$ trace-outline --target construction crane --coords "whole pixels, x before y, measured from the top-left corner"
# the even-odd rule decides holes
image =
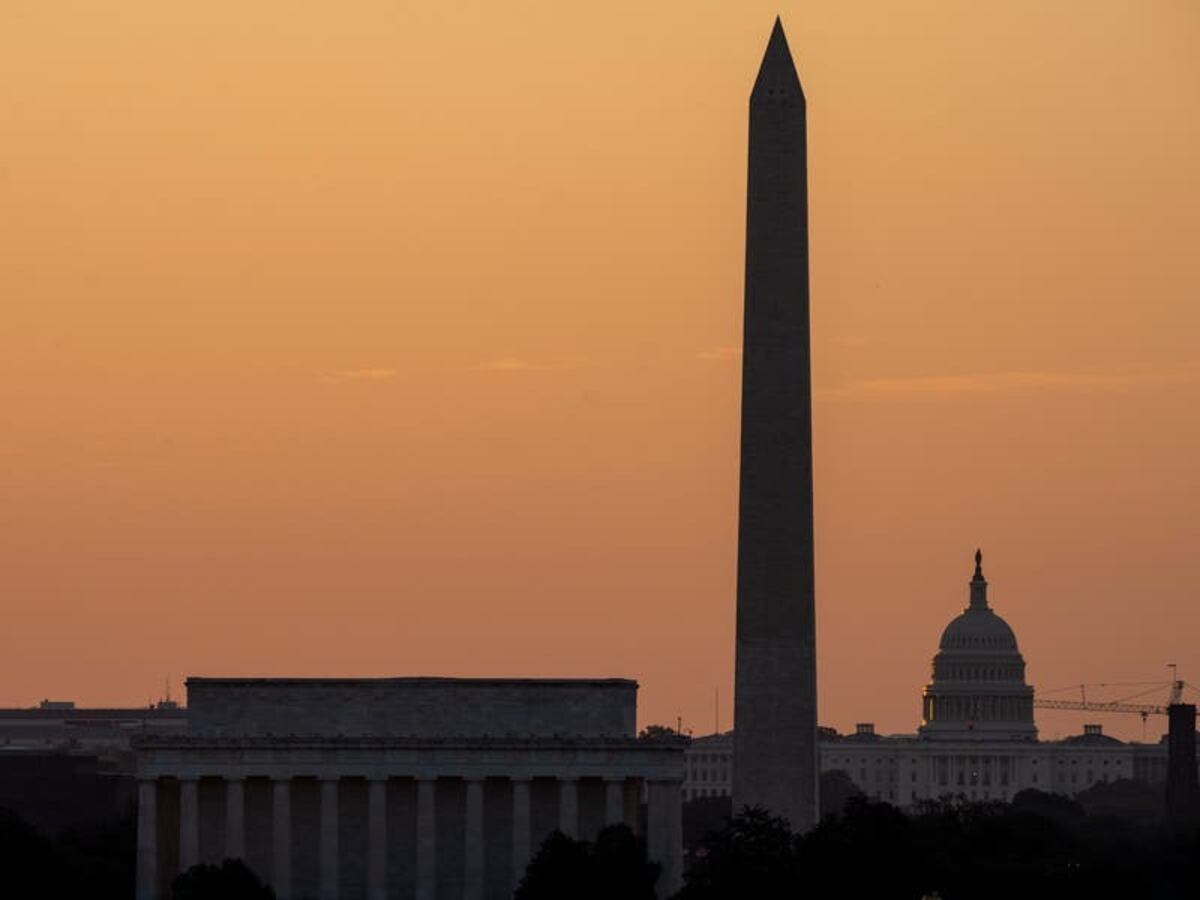
[[[1149,704],[1135,704],[1119,702],[1094,702],[1082,700],[1034,699],[1035,708],[1066,710],[1071,710],[1113,713],[1135,713],[1140,714],[1144,717],[1150,715],[1163,715],[1167,714],[1167,707]]]
[[[1035,708],[1083,711],[1106,713],[1133,713],[1142,716],[1143,728],[1149,715],[1167,715],[1169,707],[1181,702],[1184,688],[1196,689],[1178,678],[1177,666],[1171,663],[1172,679],[1168,682],[1130,682],[1086,684],[1057,689],[1046,693],[1052,694],[1078,689],[1079,699],[1056,699],[1044,695],[1035,696],[1033,704]],[[1126,687],[1136,686],[1144,689],[1114,700],[1087,700],[1087,689]],[[1166,705],[1130,702],[1165,688],[1169,688]]]

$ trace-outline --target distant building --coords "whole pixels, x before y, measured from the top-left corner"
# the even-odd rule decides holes
[[[732,796],[733,731],[695,737],[686,748],[683,787],[683,801],[705,798]]]
[[[10,809],[39,828],[51,832],[125,814],[132,808],[134,759],[131,742],[136,736],[182,734],[187,728],[186,712],[171,702],[137,709],[101,708],[78,708],[73,702],[44,700],[37,707],[0,709],[0,808]]]
[[[1006,741],[991,739],[932,740],[922,735],[879,735],[866,723],[853,734],[827,739],[821,743],[822,771],[842,769],[867,796],[905,807],[924,800],[961,796],[971,800],[1009,800],[1022,789],[1033,788],[1072,796],[1098,783],[1127,779],[1160,785],[1166,770],[1166,749],[1160,745],[1126,743],[1103,734],[1100,724],[1085,725],[1084,733],[1057,741]]]
[[[970,745],[932,744],[916,735],[878,735],[871,723],[861,723],[854,734],[841,735],[831,729],[821,728],[819,744],[821,771],[843,770],[868,797],[907,806],[918,800],[962,794],[970,798],[1008,800],[1018,791],[1027,787],[1073,795],[1097,783],[1125,778],[1156,786],[1165,785],[1168,752],[1164,744],[1127,743],[1103,734],[1100,724],[1085,725],[1083,733],[1057,741],[1035,741],[1027,745],[998,745],[985,741],[973,741]],[[731,795],[732,732],[696,737],[685,750],[684,800]]]
[[[659,889],[665,897],[680,887],[682,860],[681,810],[682,742],[638,739],[635,735],[637,683],[630,680],[397,678],[391,679],[193,679],[188,680],[189,729],[186,734],[146,736],[136,740],[138,785],[137,898],[151,900],[167,896],[172,878],[197,863],[240,857],[272,884],[278,898],[341,897],[489,900],[509,898],[533,851],[553,829],[591,840],[605,824],[625,823],[645,834],[649,855],[663,866]],[[646,796],[644,825],[638,808]]]
[[[819,728],[820,771],[843,770],[867,796],[904,807],[920,801],[960,795],[972,800],[1008,800],[1025,787],[1072,796],[1098,783],[1129,779],[1157,786],[1166,784],[1168,762],[1167,745],[1124,742],[1104,734],[1100,724],[1084,725],[1084,733],[1055,741],[1038,741],[1033,714],[1033,689],[1025,683],[1025,663],[1011,627],[989,607],[981,554],[977,554],[969,604],[944,630],[933,663],[932,679],[923,692],[923,720],[915,734],[879,735],[871,723],[858,723],[854,734],[842,735],[830,728]],[[685,751],[684,800],[730,795],[733,749],[732,732],[695,738]]]
[[[131,740],[137,736],[161,734],[182,734],[187,728],[187,712],[169,700],[141,708],[79,708],[74,702],[44,700],[35,708],[0,708],[0,758],[17,751],[58,752],[85,752],[106,759],[132,771]]]

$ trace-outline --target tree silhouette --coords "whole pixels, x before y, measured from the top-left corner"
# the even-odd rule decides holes
[[[648,860],[645,842],[637,837],[627,825],[617,825],[602,829],[591,849],[591,859],[597,890],[591,895],[598,900],[617,898],[624,900],[655,900],[655,885],[658,880],[661,868],[659,864]]]
[[[848,773],[840,769],[833,769],[821,773],[819,780],[819,793],[820,817],[824,818],[828,816],[842,814],[847,804],[852,798],[864,796],[863,792],[854,782]]]
[[[1076,795],[1076,801],[1088,817],[1110,816],[1151,825],[1160,819],[1163,809],[1163,798],[1161,789],[1156,789],[1145,783],[1126,779],[1119,779],[1109,782],[1098,782]]]
[[[648,861],[645,845],[626,825],[616,825],[602,829],[595,843],[573,839],[556,830],[548,837],[530,863],[514,896],[514,900],[641,900],[655,900],[654,886],[660,873],[659,865]]]
[[[667,726],[656,724],[651,724],[642,729],[638,735],[639,739],[656,741],[673,742],[680,740],[683,736],[676,730]]]
[[[732,819],[724,829],[708,836],[695,854],[695,861],[685,876],[685,885],[676,896],[681,900],[739,900],[744,897],[759,900],[792,900],[799,896],[800,883],[793,835],[783,819],[772,817],[760,808],[748,808]]]
[[[47,887],[53,887],[60,875],[56,870],[53,844],[17,814],[7,809],[0,808],[0,875],[3,879],[5,891],[15,897],[33,897],[47,895]]]
[[[177,877],[172,884],[172,900],[275,900],[275,893],[241,860],[226,859],[220,865],[202,864],[195,865]]]
[[[696,852],[677,900],[730,900],[734,898],[867,900],[936,897],[946,900],[1182,900],[1195,897],[1200,877],[1200,829],[1182,832],[1108,814],[1087,816],[1078,802],[1059,795],[1029,791],[1012,804],[968,802],[962,798],[924,803],[908,814],[887,804],[853,797],[840,815],[829,816],[805,835],[793,836],[785,823],[758,810],[747,810],[720,832],[709,836]],[[1112,792],[1120,799],[1137,793],[1120,787]]]
[[[18,898],[65,897],[93,900],[125,900],[134,893],[135,834],[133,817],[73,828],[51,835],[45,834],[12,810],[0,809],[0,896]]]
[[[729,795],[712,797],[698,797],[682,803],[682,824],[685,859],[692,857],[700,850],[703,842],[708,836],[725,828],[732,815],[732,800]]]
[[[920,855],[913,853],[912,823],[902,812],[888,804],[869,801],[860,795],[848,798],[842,814],[825,817],[815,829],[798,840],[796,866],[802,874],[806,894],[822,896],[833,890],[840,897],[854,898],[897,897],[918,897],[925,887]]]
[[[1045,792],[1037,789],[1028,788],[1015,793],[1011,805],[1013,810],[1043,816],[1065,825],[1074,824],[1084,813],[1082,806],[1075,800],[1061,794]]]

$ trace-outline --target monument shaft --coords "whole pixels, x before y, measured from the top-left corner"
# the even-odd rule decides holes
[[[733,802],[735,811],[755,805],[787,819],[797,831],[815,824],[817,801],[815,626],[805,98],[781,26],[777,20],[750,99],[737,600]]]

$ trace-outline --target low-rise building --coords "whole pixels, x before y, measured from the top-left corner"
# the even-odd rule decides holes
[[[46,752],[76,750],[99,754],[129,751],[133,737],[150,734],[179,734],[187,730],[187,711],[169,700],[139,708],[78,708],[74,702],[43,700],[38,706],[27,708],[0,708],[0,751],[31,750]]]

